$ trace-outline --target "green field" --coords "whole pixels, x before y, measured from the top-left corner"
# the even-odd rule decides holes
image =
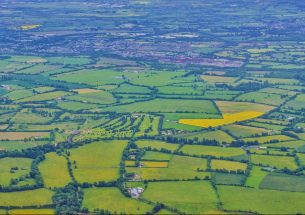
[[[0,149],[2,150],[9,151],[16,150],[20,150],[28,148],[37,147],[37,146],[47,144],[47,142],[37,141],[4,141],[0,141]]]
[[[0,178],[0,184],[3,186],[7,186],[9,185],[11,180],[14,179],[19,179],[20,177],[28,175],[30,173],[31,167],[32,159],[24,158],[4,158],[0,159],[0,173],[1,177]]]
[[[246,111],[254,111],[263,112],[267,112],[273,109],[274,107],[267,105],[255,103],[245,102],[241,102],[223,101],[216,101],[217,106],[218,106],[222,113],[231,114]]]
[[[170,160],[167,168],[151,168],[131,167],[127,167],[126,170],[130,173],[135,173],[136,177],[144,180],[154,180],[187,179],[193,179],[197,177],[202,179],[211,174],[203,172],[207,167],[207,162],[205,159],[174,155]]]
[[[182,212],[190,214],[197,214],[208,213],[211,211],[216,210],[217,206],[217,199],[216,194],[211,185],[209,181],[201,181],[199,182],[152,182],[148,184],[148,189],[143,193],[143,198],[155,202],[160,202],[164,204],[177,209]]]
[[[207,165],[207,163],[206,159],[196,158],[184,156],[178,156],[174,155],[170,161],[169,168],[173,169],[177,169],[177,171],[184,169],[187,170],[192,170],[194,171],[198,169],[205,170]]]
[[[297,167],[293,157],[280,156],[262,155],[257,155],[253,154],[252,156],[251,154],[251,162],[254,164],[260,164],[264,166],[268,166],[277,168],[278,169],[282,169],[287,168],[293,170],[295,170]]]
[[[231,186],[218,186],[218,191],[220,196],[220,200],[223,204],[223,208],[230,211],[242,211],[246,212],[250,211],[265,214],[271,214],[275,213],[277,214],[304,213],[305,210],[303,206],[303,202],[305,199],[304,193],[288,192],[283,191],[265,190],[241,187]]]
[[[73,95],[66,97],[67,100],[76,101],[86,103],[104,104],[110,104],[115,103],[116,100],[113,98],[112,94],[102,91],[100,92],[86,93]]]
[[[150,140],[138,140],[140,141],[136,141],[136,145],[140,148],[152,147],[150,148],[154,149],[161,150],[162,148],[173,151],[177,149],[179,146],[178,144],[174,144],[168,143],[162,141]]]
[[[126,147],[127,141],[104,141],[96,142],[86,145],[80,147],[75,149],[70,150],[71,154],[69,158],[73,165],[72,164],[73,173],[77,181],[81,183],[84,182],[92,182],[90,183],[101,181],[112,181],[118,179],[119,175],[119,165],[123,150]],[[101,163],[100,158],[104,158]],[[89,156],[83,156],[85,155],[91,155]]]
[[[211,163],[211,169],[214,170],[226,170],[230,172],[231,171],[239,171],[237,170],[245,171],[247,167],[247,164],[233,161],[217,160],[212,160]]]
[[[262,168],[257,166],[253,166],[251,170],[250,174],[247,179],[245,185],[251,187],[255,188],[259,188],[260,185],[262,181],[268,174],[268,172],[266,171],[261,170]]]
[[[304,108],[304,104],[303,106],[305,99],[305,94],[301,94],[299,95],[293,100],[288,102],[285,106],[285,107],[290,108],[297,110],[299,110],[303,108]]]
[[[180,151],[187,154],[194,155],[202,155],[220,157],[231,157],[235,156],[244,155],[245,153],[242,149],[238,148],[224,147],[208,146],[194,145],[184,145],[181,149]]]
[[[63,102],[59,102],[57,106],[62,109],[64,109],[70,111],[77,111],[91,109],[99,107],[99,104],[95,104],[82,102],[70,101],[61,101]]]
[[[205,140],[214,140],[221,143],[230,143],[234,141],[235,139],[231,136],[225,132],[220,130],[218,130],[214,131],[202,132],[194,133],[194,132],[188,135],[177,135],[177,137],[181,137],[182,138],[200,140],[198,141]]]
[[[281,174],[271,173],[273,174],[268,174],[262,181],[259,187],[262,189],[267,189],[284,191],[299,192],[304,192],[305,190],[305,178],[301,176],[293,176]]]
[[[123,80],[120,74],[120,73],[113,71],[109,70],[79,70],[79,71],[67,73],[56,75],[57,76],[53,79],[71,82],[88,84],[93,85],[113,84],[117,84],[123,82]]]
[[[142,102],[138,102],[131,104],[116,106],[107,108],[103,108],[102,111],[128,112],[146,112],[163,113],[186,112],[193,112],[204,113],[217,114],[218,112],[214,105],[211,101],[207,100],[191,100],[171,99],[156,99]]]
[[[277,106],[282,104],[282,103],[286,100],[281,98],[281,95],[276,94],[256,92],[252,92],[244,94],[243,94],[237,97],[236,100],[237,101],[251,101],[264,104]]]
[[[46,157],[44,161],[40,164],[39,169],[42,175],[43,180],[46,187],[52,187],[50,188],[57,187],[62,187],[69,183],[71,180],[68,172],[67,161],[63,156],[60,156],[55,153],[49,153],[44,156]]]
[[[55,91],[53,92],[43,93],[35,95],[25,98],[17,100],[17,102],[35,102],[46,101],[51,100],[58,99],[67,95],[69,95],[69,93],[64,91]]]
[[[143,157],[142,156],[142,160],[159,160],[163,161],[166,160],[170,160],[172,156],[171,154],[163,153],[158,152],[146,151]]]
[[[40,206],[52,204],[52,198],[53,192],[49,190],[45,189],[36,189],[38,190],[33,190],[17,192],[0,193],[0,206]]]
[[[150,211],[154,207],[150,205],[127,197],[126,197],[121,193],[119,189],[115,188],[90,188],[88,189],[84,189],[84,196],[83,207],[85,207],[92,211],[95,209],[105,209],[113,213],[140,214],[144,214]]]
[[[212,180],[215,184],[224,185],[243,185],[246,178],[247,177],[241,174],[231,174],[215,172],[216,173],[212,173]]]
[[[249,137],[255,135],[260,135],[264,133],[268,133],[268,130],[263,128],[238,125],[232,124],[234,125],[228,125],[223,127],[224,130],[229,132],[231,134],[236,137],[242,138],[243,137]]]
[[[296,139],[283,135],[276,135],[272,136],[267,136],[252,138],[247,138],[241,139],[246,142],[251,142],[256,141],[260,144],[269,143],[273,141],[283,142],[288,141],[292,141]]]
[[[305,141],[300,140],[296,140],[296,141],[278,142],[280,143],[265,144],[261,146],[273,147],[278,148],[285,147],[295,149],[297,149],[305,145]]]

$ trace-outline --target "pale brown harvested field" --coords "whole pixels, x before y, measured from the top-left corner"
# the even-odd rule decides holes
[[[77,89],[73,90],[80,94],[93,93],[100,92],[101,90],[94,89],[88,88],[83,88],[81,89]]]
[[[24,140],[26,138],[38,138],[49,137],[50,133],[48,132],[0,132],[0,140]]]

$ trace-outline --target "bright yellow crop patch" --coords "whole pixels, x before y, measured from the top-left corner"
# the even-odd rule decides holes
[[[29,30],[37,28],[41,26],[42,25],[36,24],[34,25],[26,25],[20,26],[20,29],[23,30]]]
[[[168,166],[168,162],[158,161],[141,161],[141,165],[144,167],[151,168],[167,168]]]
[[[232,114],[225,114],[223,115],[223,119],[181,119],[180,118],[179,123],[189,125],[207,128],[210,127],[215,127],[223,125],[230,124],[241,121],[243,121],[255,118],[260,116],[264,114],[263,112],[253,111],[245,111],[241,112]]]

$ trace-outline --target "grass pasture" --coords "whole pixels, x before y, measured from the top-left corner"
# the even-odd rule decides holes
[[[94,86],[100,85],[111,84],[118,84],[123,82],[122,74],[118,72],[110,70],[90,70],[84,69],[82,70],[69,72],[67,73],[59,74],[53,77],[56,80],[60,80],[74,83],[87,84]]]
[[[62,109],[70,111],[75,111],[86,110],[96,108],[100,107],[99,106],[99,104],[95,104],[83,102],[72,101],[64,100],[66,101],[62,101],[58,102],[57,106]]]
[[[21,176],[25,176],[29,174],[31,169],[31,167],[32,159],[26,158],[14,158],[6,157],[8,158],[4,158],[0,159],[0,185],[6,186],[10,185],[11,178],[12,179],[17,179],[21,177]],[[12,168],[17,168],[16,170],[12,170]]]
[[[197,100],[177,99],[154,99],[152,100],[123,105],[105,108],[101,109],[104,111],[127,112],[132,112],[130,113],[139,112],[163,113],[188,112],[207,113],[215,114],[219,113],[217,109],[211,101],[207,100]]]
[[[141,73],[142,74],[130,73],[126,74],[130,80],[132,84],[151,86],[163,86],[176,83],[185,82],[187,78],[185,77],[180,77],[186,73],[182,72],[173,72],[163,71],[159,72],[153,71],[147,71],[149,72]],[[189,80],[192,81],[196,78],[193,76],[189,76]]]
[[[52,65],[42,64],[37,64],[35,65],[34,65],[30,67],[17,71],[17,73],[28,74],[37,74],[50,71],[55,70],[60,68],[60,67]]]
[[[16,90],[12,91],[5,95],[5,97],[6,97],[11,100],[16,101],[14,100],[22,99],[24,98],[33,96],[33,91],[29,89],[23,89],[19,90]]]
[[[169,161],[171,159],[172,155],[170,154],[158,152],[148,151],[147,150],[142,158],[142,160],[146,160],[161,161]]]
[[[41,173],[44,183],[45,187],[49,188],[49,187],[53,188],[54,187],[63,187],[71,181],[68,170],[67,161],[63,156],[60,156],[55,153],[56,152],[52,152],[45,155],[45,159],[39,166],[39,170]]]
[[[301,192],[305,192],[305,177],[301,176],[284,175],[284,174],[271,173],[266,176],[262,181],[259,187],[259,188],[264,189],[278,190],[282,191]]]
[[[87,207],[91,213],[96,209],[101,209],[99,208],[105,209],[115,214],[119,214],[123,213],[130,214],[144,214],[152,210],[153,206],[130,198],[125,197],[118,188],[111,187],[107,188],[92,188],[84,189],[84,194],[83,207]]]
[[[262,81],[266,81],[270,83],[271,84],[277,85],[278,84],[294,85],[296,85],[300,82],[299,81],[295,79],[283,78],[256,78],[256,80]]]
[[[241,174],[233,174],[223,173],[215,172],[213,173],[212,174],[212,180],[215,184],[222,185],[243,185],[246,178],[246,176]]]
[[[192,157],[184,156],[180,156],[174,155],[170,161],[169,166],[169,168],[173,169],[182,170],[189,170],[196,171],[197,169],[206,170],[207,166],[207,160],[205,159]]]
[[[179,146],[179,144],[168,143],[166,142],[155,140],[138,140],[137,142],[136,140],[136,145],[140,148],[147,148],[151,147],[151,149],[155,149],[160,150],[163,148],[172,151],[176,150]]]
[[[284,147],[288,148],[295,149],[299,150],[300,149],[304,146],[305,146],[305,141],[299,140],[295,140],[297,141],[289,141],[285,142],[273,143],[263,144],[262,146],[278,148]]]
[[[249,188],[242,187],[236,186],[217,186],[220,198],[220,202],[221,201],[225,210],[234,211],[239,211],[250,212],[248,211],[256,212],[262,214],[291,214],[304,213],[305,211],[303,202],[305,201],[305,194],[303,193],[269,190],[265,190]]]
[[[223,169],[229,171],[239,171],[237,170],[245,171],[247,167],[247,164],[233,161],[219,160],[212,160],[211,163],[211,169],[214,170],[221,170]]]
[[[82,93],[66,97],[67,100],[76,101],[85,103],[104,104],[110,104],[115,103],[116,100],[113,97],[111,93],[105,91],[102,91],[98,92],[94,92]]]
[[[45,189],[35,189],[37,190],[22,191],[18,192],[14,192],[0,193],[0,206],[40,206],[52,204],[52,198],[53,192],[49,190]]]
[[[169,168],[145,168],[131,167],[127,167],[126,169],[128,173],[133,173],[137,175],[137,178],[139,178],[142,180],[180,180],[193,179],[196,177],[202,179],[206,177],[210,177],[210,173],[206,172],[198,172],[193,170],[187,169],[183,169],[171,168],[169,165]]]
[[[262,181],[268,174],[268,172],[266,171],[261,170],[261,167],[255,166],[253,166],[251,170],[250,174],[247,178],[245,185],[251,187],[258,189]]]
[[[126,168],[128,173],[134,173],[143,180],[150,180],[157,179],[155,180],[186,179],[192,179],[196,177],[203,179],[211,174],[204,172],[198,172],[197,169],[204,170],[207,168],[207,162],[205,159],[189,157],[185,156],[180,156],[174,155],[170,161],[167,168],[160,168],[156,167],[148,168],[130,167]],[[166,163],[168,162],[164,162],[164,164]]]
[[[161,87],[158,87],[158,93],[161,94],[165,94],[182,95],[203,95],[204,90],[201,88],[198,89],[193,87],[187,86],[165,86]]]
[[[189,214],[203,214],[216,209],[217,207],[217,199],[216,194],[211,185],[209,181],[187,181],[181,182],[149,182],[147,189],[143,194],[143,198],[155,202],[160,202],[164,204],[177,209],[182,212]]]
[[[254,164],[266,166],[274,167],[278,169],[282,169],[287,168],[293,170],[294,170],[297,168],[297,164],[295,162],[293,157],[280,156],[264,155],[252,154],[251,157],[251,162]]]
[[[0,141],[0,151],[2,150],[7,151],[20,150],[35,147],[41,145],[47,144],[47,142],[39,141]]]
[[[81,183],[83,182],[87,182],[91,183],[99,181],[111,181],[116,180],[119,176],[119,166],[121,158],[123,151],[127,144],[127,141],[122,141],[117,140],[113,141],[101,141],[88,144],[75,149],[70,150],[71,154],[70,159],[72,163],[73,173],[77,181]],[[100,158],[104,158],[101,162]],[[89,156],[83,156],[85,155],[91,155]]]
[[[268,143],[276,141],[281,142],[291,141],[296,140],[292,138],[284,135],[274,135],[272,136],[255,137],[253,138],[246,138],[242,139],[243,141],[248,142],[252,142],[256,141],[260,144]]]
[[[126,84],[121,84],[119,87],[119,88],[113,90],[113,92],[118,93],[128,93],[143,94],[147,94],[151,93],[151,90],[149,88],[141,86]]]
[[[21,103],[26,102],[34,102],[47,101],[56,99],[69,95],[69,93],[64,91],[52,91],[54,92],[50,92],[38,94],[28,97],[21,99],[20,98],[17,102]]]
[[[230,143],[234,141],[235,139],[231,136],[225,132],[221,130],[214,130],[216,131],[212,131],[196,132],[196,133],[194,132],[190,134],[177,135],[177,137],[188,139],[199,140],[199,141],[204,140],[213,140],[217,141],[221,143],[223,142],[226,143]]]
[[[32,113],[34,112],[29,109],[22,109],[21,111],[17,112],[15,116],[11,119],[11,122],[21,124],[45,124],[49,122],[53,119],[53,117],[48,115],[43,115],[36,113]]]
[[[259,92],[249,92],[251,93],[246,93],[239,96],[234,100],[238,101],[242,101],[253,102],[270,105],[277,106],[282,104],[287,99],[282,98],[282,96],[278,94],[265,93]]]
[[[264,133],[268,133],[269,131],[269,130],[262,128],[246,126],[242,125],[232,124],[233,125],[228,125],[223,127],[224,130],[229,132],[229,134],[231,134],[235,137],[241,138],[244,137],[249,137],[255,135],[260,135]]]
[[[274,108],[274,107],[267,105],[255,103],[245,102],[224,101],[223,101],[216,101],[216,105],[219,107],[220,111],[224,114],[234,114],[247,111],[252,112],[259,112],[264,113],[268,112]]]
[[[247,122],[246,125],[251,126],[262,128],[269,130],[275,131],[276,132],[280,132],[283,128],[284,130],[285,126],[272,124],[259,122],[253,121],[249,122]]]
[[[305,94],[298,94],[296,98],[290,101],[285,104],[285,107],[289,109],[300,110],[304,108],[305,96]]]
[[[192,155],[202,155],[218,157],[230,157],[244,155],[245,153],[242,149],[238,148],[224,147],[208,146],[194,145],[185,145],[179,150],[182,151],[184,153]]]
[[[297,153],[297,156],[300,162],[300,164],[301,166],[305,166],[305,154],[301,153]]]

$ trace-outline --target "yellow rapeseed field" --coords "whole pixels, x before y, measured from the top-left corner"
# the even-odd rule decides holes
[[[230,124],[241,121],[243,121],[255,118],[260,116],[264,114],[263,112],[253,111],[245,111],[241,112],[232,114],[225,114],[223,115],[223,119],[181,119],[180,118],[179,123],[189,125],[207,128],[210,127],[215,127],[223,125]]]
[[[156,161],[141,161],[141,165],[142,163],[143,167],[152,168],[167,168],[168,166],[168,162],[166,162],[160,161],[162,162]]]
[[[34,25],[24,25],[19,28],[22,30],[29,30],[37,28],[41,26],[42,25],[36,24]]]
[[[128,167],[135,167],[136,166],[136,162],[133,160],[126,160],[125,162],[125,166]]]

